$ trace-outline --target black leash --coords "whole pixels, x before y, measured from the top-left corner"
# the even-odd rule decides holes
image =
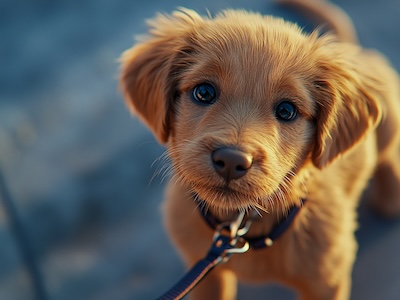
[[[244,212],[240,213],[235,221],[222,223],[208,211],[200,207],[200,212],[206,222],[215,232],[212,245],[206,257],[201,260],[173,287],[157,300],[177,300],[181,299],[191,291],[204,277],[210,271],[219,264],[228,260],[233,253],[244,253],[248,251],[250,246],[255,249],[260,249],[272,246],[275,240],[281,236],[291,224],[305,202],[303,198],[300,206],[293,206],[288,212],[286,218],[276,224],[268,234],[260,237],[252,238],[245,238],[244,236],[248,231],[252,223],[252,219],[247,220],[243,226]]]
[[[241,227],[244,216],[244,212],[239,214],[236,220],[231,223],[223,223],[218,226],[214,235],[213,243],[206,257],[201,260],[174,286],[157,300],[176,300],[181,299],[186,295],[199,283],[202,278],[217,265],[228,260],[233,253],[243,253],[249,250],[249,243],[241,237],[246,234],[250,227],[250,223],[246,222],[243,227]]]

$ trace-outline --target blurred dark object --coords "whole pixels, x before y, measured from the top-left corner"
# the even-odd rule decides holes
[[[18,243],[24,263],[29,274],[35,295],[35,299],[40,300],[47,300],[48,298],[45,288],[42,276],[37,262],[37,258],[31,245],[30,240],[23,224],[19,216],[19,214],[12,196],[11,195],[2,172],[0,168],[0,197],[4,206],[7,217],[11,224],[12,230],[14,233]]]

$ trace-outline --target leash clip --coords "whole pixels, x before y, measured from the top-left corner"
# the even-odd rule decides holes
[[[213,243],[210,250],[208,255],[213,256],[217,255],[221,260],[221,262],[225,262],[229,259],[232,254],[237,254],[244,253],[248,251],[250,247],[249,243],[241,237],[246,234],[250,228],[251,224],[251,219],[249,219],[242,227],[242,223],[244,218],[245,212],[241,212],[235,220],[231,222],[226,222],[219,225],[216,229],[213,239]]]

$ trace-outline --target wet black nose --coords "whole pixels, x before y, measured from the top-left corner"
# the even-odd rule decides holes
[[[253,159],[251,155],[236,149],[227,147],[223,147],[225,148],[220,148],[213,151],[211,155],[212,157],[213,166],[216,172],[227,181],[234,179],[237,179],[245,175],[250,168],[252,164]]]

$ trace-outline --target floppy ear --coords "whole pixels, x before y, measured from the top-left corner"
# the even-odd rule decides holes
[[[382,111],[380,100],[381,96],[379,75],[363,63],[361,49],[356,46],[340,44],[336,49],[328,49],[320,59],[319,63],[318,79],[314,82],[316,89],[315,97],[317,104],[318,115],[316,119],[316,141],[312,154],[313,163],[317,168],[322,168],[356,144],[370,129],[375,128],[381,119]]]
[[[120,86],[123,91],[125,100],[132,112],[137,114],[140,119],[150,128],[157,139],[161,143],[167,143],[170,129],[170,120],[173,116],[173,99],[177,90],[179,70],[185,63],[184,55],[187,55],[191,51],[187,50],[188,44],[186,40],[190,33],[202,19],[196,12],[190,10],[182,9],[169,16],[159,14],[154,20],[148,21],[150,35],[142,39],[137,45],[123,53],[121,59],[121,69]]]

